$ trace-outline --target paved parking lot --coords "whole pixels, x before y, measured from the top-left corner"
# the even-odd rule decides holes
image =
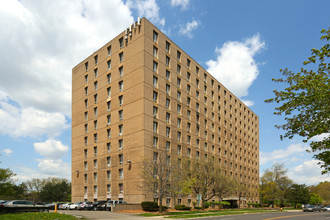
[[[134,214],[118,213],[106,211],[85,211],[67,210],[58,210],[57,212],[76,216],[79,217],[79,216],[84,217],[90,220],[96,220],[115,219],[132,220],[139,219],[147,219],[147,218],[135,215]]]

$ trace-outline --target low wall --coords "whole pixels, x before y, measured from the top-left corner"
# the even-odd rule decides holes
[[[112,209],[111,211],[117,212],[115,211],[130,210],[141,210],[142,208],[141,204],[116,204],[114,208],[113,206]]]

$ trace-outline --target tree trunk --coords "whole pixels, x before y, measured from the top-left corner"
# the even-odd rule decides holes
[[[163,197],[161,195],[159,198],[159,213],[162,213],[162,201]]]

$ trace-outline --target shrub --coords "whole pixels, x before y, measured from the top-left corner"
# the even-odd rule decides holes
[[[210,202],[204,202],[203,205],[204,210],[205,209],[209,208],[210,204]]]
[[[213,202],[209,202],[211,207],[214,208],[214,207],[219,205],[220,204],[219,201],[211,201]]]
[[[175,208],[177,210],[191,210],[191,207],[188,207],[184,205],[176,205]]]
[[[221,204],[222,207],[225,208],[229,208],[231,204],[230,203],[226,201],[222,201]]]
[[[158,202],[148,201],[143,201],[145,202],[141,202],[142,209],[146,211],[157,211],[159,207],[157,203]]]

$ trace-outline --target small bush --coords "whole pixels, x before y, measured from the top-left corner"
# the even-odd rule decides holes
[[[223,208],[229,208],[231,204],[229,203],[231,202],[223,201],[222,200],[221,205]]]
[[[205,209],[209,208],[210,204],[210,202],[204,202],[203,207]]]
[[[184,205],[176,205],[175,208],[177,210],[191,210],[191,207],[188,207]]]
[[[158,202],[148,201],[143,201],[145,202],[141,202],[142,209],[146,211],[157,211],[159,207],[157,203]]]

